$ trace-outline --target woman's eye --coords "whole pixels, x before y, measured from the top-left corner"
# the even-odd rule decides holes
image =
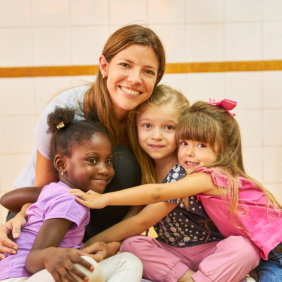
[[[125,63],[120,63],[121,66],[127,68],[129,68],[129,64]]]
[[[155,72],[151,70],[145,70],[145,73],[149,75],[155,76]]]

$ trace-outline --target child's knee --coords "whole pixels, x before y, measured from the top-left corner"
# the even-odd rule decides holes
[[[90,271],[87,269],[78,264],[75,264],[76,268],[77,268],[89,278],[89,282],[105,282],[104,273],[101,267],[95,260],[90,257],[86,256],[82,256],[82,258],[91,264],[94,268],[94,270],[92,271]]]
[[[141,247],[137,247],[141,244],[144,244],[144,241],[147,239],[143,238],[146,236],[133,236],[128,238],[123,241],[120,248],[120,252],[132,252],[137,249],[137,250]],[[147,236],[146,238],[148,238]]]
[[[252,269],[253,268],[256,267],[259,263],[260,259],[259,250],[249,239],[242,236],[231,236],[225,239],[227,244],[229,244],[237,258],[238,262],[244,263],[248,263]]]

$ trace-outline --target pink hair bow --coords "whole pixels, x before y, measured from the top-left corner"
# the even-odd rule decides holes
[[[231,113],[230,110],[234,109],[236,107],[237,103],[237,102],[232,100],[226,99],[219,100],[217,101],[214,99],[209,99],[208,103],[212,105],[221,107],[227,111],[230,115],[234,117],[236,115],[235,113]]]

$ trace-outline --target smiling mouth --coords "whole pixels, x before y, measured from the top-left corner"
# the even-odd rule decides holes
[[[135,95],[140,95],[141,93],[142,92],[138,91],[124,87],[120,86],[122,87],[119,88],[127,94],[137,96]]]
[[[198,161],[196,164],[196,162],[186,161],[185,161],[185,165],[191,167],[195,167],[199,165]]]
[[[165,147],[163,145],[159,145],[149,144],[149,148],[150,147],[153,149],[161,149]]]

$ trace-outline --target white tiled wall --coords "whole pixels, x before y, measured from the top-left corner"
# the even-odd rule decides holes
[[[183,62],[192,62],[262,60],[282,60],[282,1],[276,0],[128,0],[0,0],[0,67],[53,65],[89,65],[98,63],[98,57],[105,41],[111,32],[125,24],[138,23],[147,25],[155,30],[163,41],[167,54],[167,61],[172,63]],[[248,172],[267,186],[282,203],[282,125],[282,70],[271,72],[246,72],[173,74],[165,75],[162,81],[184,92],[192,102],[199,99],[218,98],[229,98],[238,100],[237,115],[242,131],[246,167]],[[93,76],[83,77],[0,78],[0,194],[10,190],[16,177],[28,159],[34,144],[33,135],[33,128],[39,115],[47,101],[60,90],[80,83],[84,80],[92,81]],[[4,220],[5,211],[2,207],[0,211],[0,222]]]

